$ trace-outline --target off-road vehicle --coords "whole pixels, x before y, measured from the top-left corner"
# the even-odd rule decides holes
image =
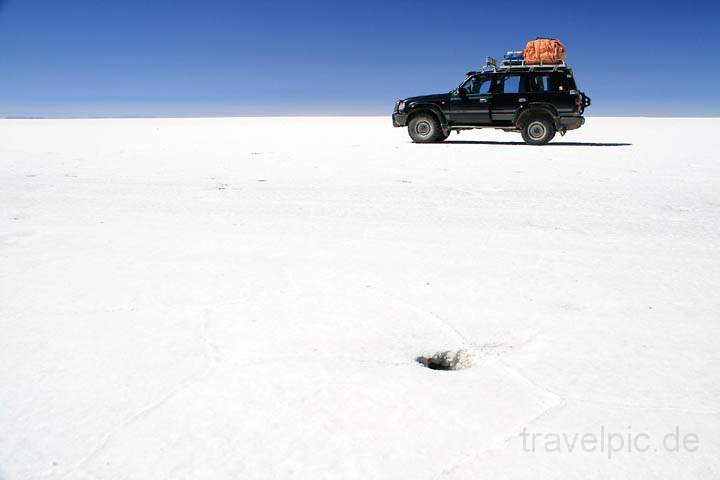
[[[521,133],[525,143],[533,145],[542,145],[548,143],[558,131],[562,136],[569,130],[577,129],[584,124],[583,112],[590,104],[590,98],[577,89],[572,70],[563,63],[555,65],[497,65],[494,59],[488,58],[486,65],[481,71],[468,72],[464,81],[455,89],[448,93],[407,98],[396,102],[392,118],[394,127],[407,127],[413,142],[424,143],[445,141],[453,130],[457,131],[480,128],[494,128]]]

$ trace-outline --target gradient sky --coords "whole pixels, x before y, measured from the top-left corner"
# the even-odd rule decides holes
[[[361,1],[323,0],[236,1],[222,0],[0,0],[0,116],[166,116],[345,114],[389,114],[397,97],[449,91],[462,80],[464,72],[481,67],[485,55],[501,57],[505,50],[522,48],[528,40],[540,35],[556,37],[564,42],[579,85],[594,100],[589,115],[720,116],[720,90],[717,86],[720,69],[719,40],[720,1],[556,1],[448,2],[416,0]]]

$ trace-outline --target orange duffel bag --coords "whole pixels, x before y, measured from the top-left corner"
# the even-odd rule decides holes
[[[559,40],[539,37],[535,40],[529,41],[524,51],[524,60],[526,64],[558,64],[565,61],[566,55],[566,51],[564,46]]]

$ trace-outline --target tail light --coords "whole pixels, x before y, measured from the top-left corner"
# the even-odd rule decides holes
[[[582,96],[583,95],[578,92],[575,97],[575,113],[580,114],[582,109]]]

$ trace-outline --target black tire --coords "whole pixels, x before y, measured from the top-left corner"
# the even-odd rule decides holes
[[[451,131],[447,131],[447,133],[441,132],[441,134],[437,141],[440,142],[447,140],[449,137],[451,133]]]
[[[439,122],[435,116],[431,114],[422,113],[412,117],[408,125],[408,132],[414,143],[430,143],[444,140],[442,130]]]
[[[536,117],[531,117],[525,122],[521,131],[523,139],[527,145],[544,145],[554,138],[556,131],[554,126],[550,119],[544,116],[538,116]]]

